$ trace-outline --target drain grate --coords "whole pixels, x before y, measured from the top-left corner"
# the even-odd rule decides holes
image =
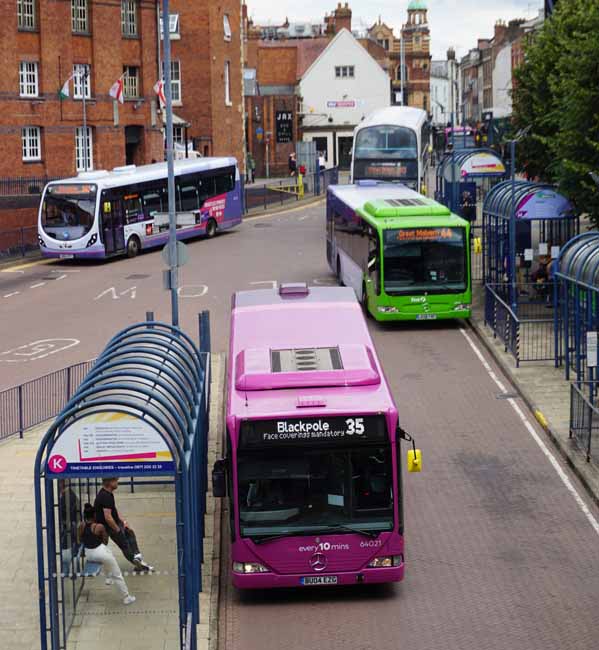
[[[150,277],[150,274],[132,274],[130,275],[125,277],[126,280],[135,280],[146,279]]]
[[[509,399],[516,399],[519,397],[518,394],[514,393],[501,393],[497,395],[496,394],[496,399],[506,400]]]

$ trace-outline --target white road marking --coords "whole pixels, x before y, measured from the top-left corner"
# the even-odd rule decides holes
[[[96,301],[107,295],[110,295],[112,299],[117,300],[129,293],[131,299],[136,299],[136,286],[133,286],[119,293],[118,294],[115,287],[111,287],[98,294],[93,300]]]
[[[338,284],[335,278],[315,278],[313,281],[314,285],[319,286],[338,286]]]
[[[195,285],[191,284],[189,285],[183,285],[177,289],[177,293],[179,297],[184,298],[196,298],[203,297],[208,291],[208,286],[203,284],[199,284]]]
[[[525,427],[555,470],[561,480],[573,497],[579,507],[597,534],[599,535],[599,523],[590,510],[582,498],[566,473],[548,447],[535,430],[533,426],[520,407],[512,397],[507,400],[521,420]],[[500,389],[503,394],[507,392],[505,387],[484,357],[481,352],[465,329],[459,329],[493,381]]]
[[[3,298],[8,298],[19,294],[21,292],[19,291],[14,291],[16,292],[9,293],[4,295]]]
[[[25,272],[24,270],[16,269],[5,269],[1,271],[0,272],[5,273],[17,273],[24,274]]]
[[[270,281],[253,281],[249,283],[252,285],[260,285],[264,284],[266,285],[270,285],[271,288],[276,289],[277,287],[277,282],[273,280],[268,280]]]
[[[65,274],[63,274],[55,278],[55,281],[59,281],[64,279],[68,276]]]
[[[298,218],[298,221],[303,221],[309,218],[314,215],[312,215],[308,214]]]
[[[45,282],[41,282],[30,286],[30,289],[33,289],[38,288],[45,285],[47,283]]]
[[[53,354],[66,350],[81,343],[78,339],[70,338],[56,338],[54,339],[44,339],[35,341],[0,353],[0,362],[13,363],[32,361],[41,359]]]

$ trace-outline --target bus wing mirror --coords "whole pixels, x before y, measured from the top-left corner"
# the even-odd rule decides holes
[[[214,464],[212,474],[212,489],[214,497],[226,497],[226,463],[224,459],[219,459]]]
[[[369,259],[367,265],[368,271],[372,271],[376,269],[377,262],[377,258],[375,257]]]
[[[420,449],[416,449],[415,442],[412,436],[400,427],[398,425],[398,437],[412,443],[412,449],[408,451],[407,458],[407,464],[408,472],[421,472],[422,468],[422,453]]]

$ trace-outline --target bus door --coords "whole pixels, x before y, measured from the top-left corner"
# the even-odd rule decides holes
[[[124,214],[123,203],[120,198],[115,198],[110,200],[104,200],[102,203],[102,232],[104,241],[105,251],[107,255],[123,252],[125,249],[124,224]]]

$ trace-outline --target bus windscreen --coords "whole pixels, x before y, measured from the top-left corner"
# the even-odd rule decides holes
[[[384,236],[384,269],[383,280],[386,293],[392,295],[406,295],[425,292],[430,293],[461,293],[467,290],[467,269],[465,235],[465,228],[447,228],[422,227],[385,230]]]
[[[356,160],[363,159],[370,159],[374,160],[387,159],[418,160],[418,150],[416,133],[409,128],[398,126],[374,126],[360,130],[357,135],[354,156]]]
[[[53,238],[67,241],[81,238],[90,231],[94,223],[96,200],[96,185],[84,185],[66,184],[64,185],[49,186],[44,197],[41,213],[41,224],[45,233]]]

